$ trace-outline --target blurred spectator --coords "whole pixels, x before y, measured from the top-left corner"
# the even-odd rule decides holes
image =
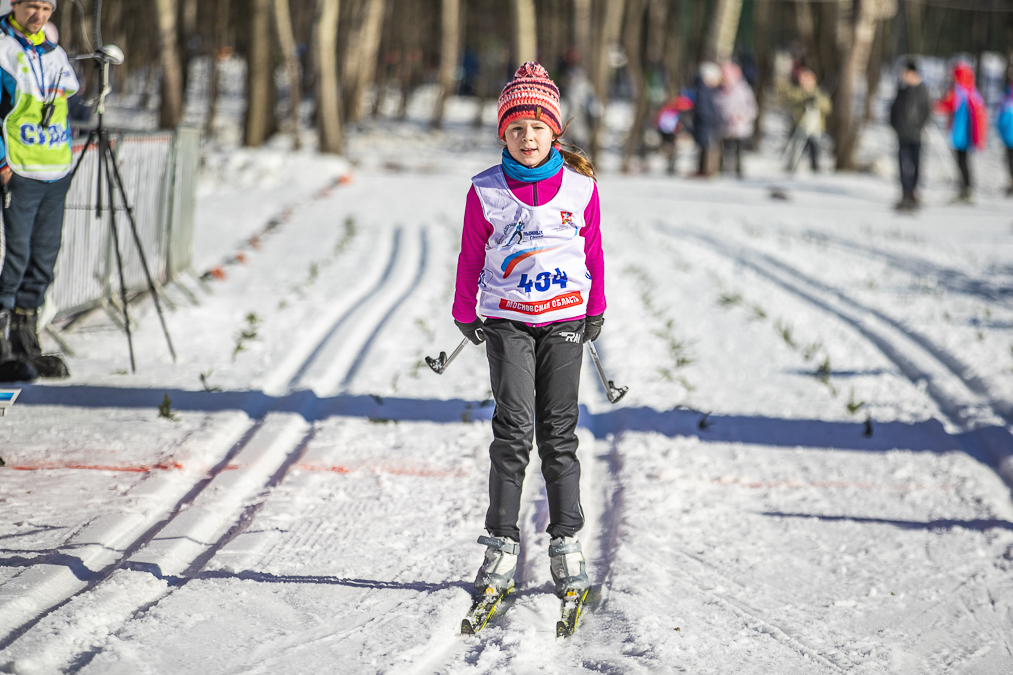
[[[743,174],[741,158],[742,146],[753,133],[753,124],[757,115],[757,104],[752,88],[744,81],[742,71],[735,63],[727,62],[721,65],[722,79],[721,88],[717,91],[715,100],[722,117],[722,144],[719,170],[724,170],[724,160],[730,148],[734,153],[736,175],[741,178]]]
[[[668,100],[658,112],[655,118],[655,126],[662,138],[661,153],[667,157],[667,174],[675,175],[677,153],[676,148],[676,137],[679,131],[684,128],[681,118],[683,112],[693,109],[693,101],[687,96],[679,95]]]
[[[955,201],[969,202],[971,198],[971,179],[968,162],[968,152],[978,149],[984,149],[987,131],[987,114],[984,102],[975,85],[974,70],[967,63],[959,62],[954,65],[952,86],[943,98],[937,101],[935,106],[938,111],[950,115],[950,140],[954,148],[961,177],[960,191]]]
[[[1013,196],[1013,77],[1011,77],[1005,89],[1004,96],[998,106],[996,114],[996,127],[1003,142],[1006,147],[1007,158],[1010,175],[1010,185],[1006,192],[1006,196]]]
[[[710,176],[714,167],[714,156],[723,123],[722,118],[715,101],[715,95],[722,78],[721,68],[715,63],[707,61],[700,64],[699,71],[694,82],[694,108],[692,133],[699,150],[699,167],[696,175],[703,177]]]
[[[916,209],[919,205],[916,193],[919,177],[922,132],[931,112],[930,97],[917,69],[917,64],[912,60],[908,60],[899,76],[898,91],[890,110],[890,123],[898,136],[900,177],[902,189],[902,198],[895,208],[902,211],[910,211]]]
[[[779,89],[779,93],[789,107],[794,127],[792,137],[787,148],[789,173],[793,173],[805,150],[809,150],[812,172],[817,173],[819,166],[819,150],[818,143],[824,132],[826,116],[833,110],[830,98],[818,87],[815,74],[809,68],[801,68],[798,72],[798,84],[782,83]]]

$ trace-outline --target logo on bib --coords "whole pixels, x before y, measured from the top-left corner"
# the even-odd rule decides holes
[[[557,244],[559,245],[541,247],[523,250],[506,257],[501,266],[504,279],[508,278],[517,265],[527,259],[537,254],[554,250],[565,246],[565,244]]]
[[[573,291],[544,301],[522,302],[499,299],[499,309],[512,311],[529,315],[536,315],[554,311],[582,304],[581,292]]]
[[[54,125],[47,127],[35,124],[23,124],[20,128],[20,139],[23,144],[27,146],[45,146],[52,148],[69,143],[69,130],[65,127]]]
[[[564,226],[574,227],[573,217],[573,213],[566,211],[561,211],[560,213],[563,227]]]
[[[503,227],[503,234],[498,243],[498,248],[503,249],[513,245],[513,244],[522,242],[524,234],[523,230],[525,223],[519,222],[517,223],[511,223]]]

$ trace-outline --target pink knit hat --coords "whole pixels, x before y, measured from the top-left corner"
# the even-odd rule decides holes
[[[499,98],[498,107],[498,136],[503,137],[507,126],[516,119],[533,118],[543,121],[557,135],[561,133],[561,125],[560,96],[558,88],[550,78],[545,68],[536,62],[526,62],[516,71],[513,79],[504,88]]]

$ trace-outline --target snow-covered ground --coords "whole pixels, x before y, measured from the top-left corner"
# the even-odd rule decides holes
[[[172,364],[150,303],[137,307],[138,374],[128,374],[125,338],[99,313],[69,329],[71,380],[29,386],[0,426],[0,503],[0,672],[21,673],[691,673],[1008,673],[1013,671],[1013,518],[1010,421],[1013,408],[1013,221],[997,149],[976,158],[978,204],[950,206],[952,168],[929,152],[924,210],[914,217],[894,214],[895,184],[878,175],[781,174],[776,137],[747,161],[745,181],[664,177],[655,158],[645,174],[619,175],[609,154],[600,181],[609,309],[598,347],[610,376],[631,391],[614,407],[585,363],[581,444],[585,547],[597,596],[572,640],[557,640],[546,546],[547,508],[535,457],[525,488],[517,601],[477,637],[458,634],[481,553],[492,408],[483,348],[467,347],[442,377],[422,361],[461,340],[449,316],[462,210],[470,176],[498,160],[491,128],[472,129],[470,103],[454,102],[446,131],[430,133],[420,121],[378,123],[350,135],[349,162],[287,153],[284,138],[262,151],[209,148],[199,198],[198,266],[221,271],[194,305],[170,287],[178,308],[166,317],[180,360]],[[874,125],[863,137],[863,164],[891,168],[889,130]]]

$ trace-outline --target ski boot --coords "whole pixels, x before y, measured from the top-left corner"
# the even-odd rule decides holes
[[[38,372],[39,377],[48,378],[64,378],[69,377],[69,371],[63,360],[58,355],[43,355],[39,341],[37,329],[37,310],[28,310],[16,308],[13,313],[10,342],[15,357],[31,364]]]
[[[480,568],[474,584],[477,591],[483,593],[490,588],[499,593],[504,593],[513,588],[519,548],[519,543],[507,537],[494,537],[480,536],[477,543],[487,545],[483,563]]]
[[[562,537],[552,539],[549,546],[550,568],[556,592],[562,602],[560,619],[557,623],[556,630],[557,637],[570,637],[574,632],[584,604],[587,598],[590,584],[580,542],[574,537]]]
[[[468,615],[462,622],[461,633],[467,635],[474,634],[483,628],[497,611],[507,609],[500,602],[514,590],[514,579],[519,551],[519,543],[506,537],[491,537],[483,536],[478,539],[478,543],[486,545],[485,557],[477,575],[474,585],[477,592]]]
[[[32,381],[38,378],[39,374],[35,367],[30,363],[18,358],[14,353],[10,339],[10,329],[12,321],[12,313],[8,310],[0,310],[0,382]]]

